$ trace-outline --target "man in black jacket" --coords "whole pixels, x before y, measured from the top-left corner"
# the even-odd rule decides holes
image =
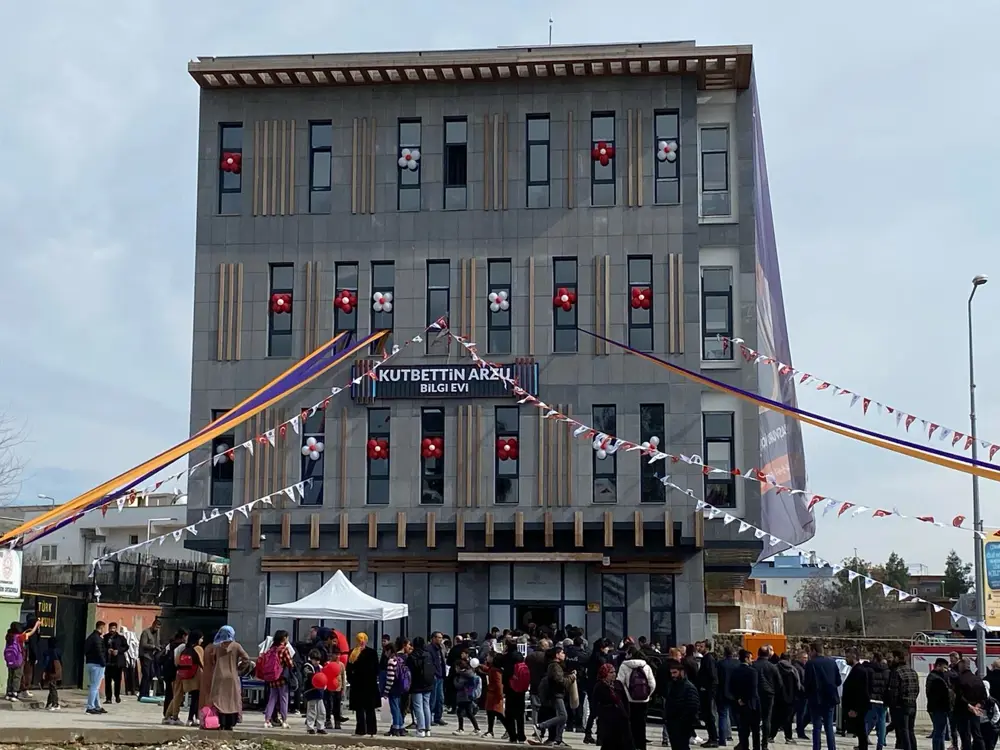
[[[103,637],[107,659],[105,674],[105,704],[110,704],[114,698],[116,703],[121,703],[121,686],[123,673],[126,665],[126,657],[128,650],[128,644],[124,637],[118,631],[117,623],[109,623],[108,631]]]
[[[762,737],[762,748],[766,750],[771,733],[771,717],[776,695],[781,690],[781,678],[776,666],[770,662],[768,649],[763,646],[758,649],[757,658],[752,666],[758,674],[758,690],[760,701],[760,730]]]
[[[731,647],[725,646],[723,653],[723,659],[717,663],[718,685],[716,697],[717,701],[719,718],[719,738],[722,745],[732,741],[731,729],[732,723],[732,714],[736,712],[737,708],[731,692],[731,681],[733,675],[740,665]]]
[[[94,715],[108,713],[100,706],[99,691],[101,682],[104,676],[106,664],[106,654],[103,636],[106,624],[102,621],[97,621],[93,632],[87,638],[84,645],[85,679],[88,689],[88,697],[86,707],[86,713]]]
[[[878,750],[882,750],[885,746],[886,730],[886,715],[885,696],[888,684],[889,670],[881,652],[875,651],[865,666],[870,672],[871,704],[866,721],[866,728],[868,732],[875,728]]]
[[[933,750],[945,750],[945,739],[949,726],[949,718],[952,712],[953,702],[953,693],[950,679],[947,675],[949,665],[947,660],[943,658],[937,658],[932,671],[928,674],[925,684],[926,707],[932,721],[932,732],[931,737]]]
[[[717,748],[719,744],[719,723],[716,708],[716,698],[719,681],[717,666],[710,641],[706,640],[696,644],[697,651],[702,655],[697,678],[697,687],[700,700],[701,717],[707,731],[708,741],[701,747],[708,748]]]
[[[699,697],[699,690],[687,679],[685,667],[677,660],[669,659],[665,662],[669,675],[669,683],[661,690],[658,682],[657,686],[664,698],[664,721],[671,750],[690,750],[690,743],[694,730],[699,707],[703,707],[703,697]],[[704,659],[700,668],[704,669]],[[711,747],[718,747],[717,743]],[[706,744],[701,747],[710,747]]]
[[[733,672],[730,682],[730,693],[735,704],[738,716],[739,747],[743,750],[748,750],[748,739],[752,738],[752,750],[761,750],[760,702],[759,695],[759,674],[750,663],[751,652],[741,649],[739,653],[740,666]]]
[[[845,718],[845,724],[849,732],[854,733],[858,740],[858,750],[868,750],[868,730],[866,724],[866,718],[871,705],[871,671],[860,662],[859,654],[857,648],[849,648],[845,656],[846,662],[852,668],[843,683],[842,708]]]
[[[988,691],[984,682],[977,674],[970,669],[968,660],[963,658],[957,664],[957,676],[954,682],[955,701],[954,708],[955,726],[961,741],[961,750],[983,750],[984,744],[980,721],[980,716],[988,698]]]

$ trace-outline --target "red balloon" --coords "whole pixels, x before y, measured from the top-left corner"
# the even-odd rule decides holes
[[[338,661],[333,662],[329,662],[327,666],[331,669],[329,670],[335,677],[340,675],[340,674],[344,666]]]
[[[327,688],[328,684],[328,677],[322,672],[318,672],[313,675],[311,681],[313,688],[322,690]]]
[[[345,665],[348,661],[348,654],[343,652],[340,656],[340,662]]]

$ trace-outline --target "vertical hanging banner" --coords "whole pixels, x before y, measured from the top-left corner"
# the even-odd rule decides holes
[[[1000,627],[1000,541],[993,541],[1000,533],[1000,529],[988,538],[987,542],[983,546],[983,566],[985,582],[985,605],[984,620],[988,626],[995,629]]]
[[[792,362],[784,307],[773,217],[770,198],[759,103],[755,78],[751,82],[755,191],[756,299],[758,348],[785,363]],[[760,469],[765,475],[774,475],[777,484],[805,491],[807,480],[801,424],[794,418],[759,406]],[[761,483],[762,526],[784,541],[776,545],[763,547],[761,559],[781,553],[793,545],[805,543],[815,535],[815,521],[803,495],[778,490]],[[767,398],[796,408],[795,378],[780,378],[777,369],[760,362],[757,366],[759,394]],[[740,356],[740,351],[732,351],[734,357]]]

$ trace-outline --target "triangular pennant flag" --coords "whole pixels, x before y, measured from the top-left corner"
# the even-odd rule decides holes
[[[954,611],[949,611],[950,616],[953,623],[957,625],[959,620],[961,616],[960,614]]]
[[[197,535],[198,532],[195,525],[193,524],[192,524],[186,527],[185,528],[185,532],[186,531],[192,535]]]
[[[237,508],[237,510],[241,512],[244,516],[248,518],[249,516],[249,510],[247,505],[242,505]]]
[[[964,434],[956,431],[953,435],[952,440],[952,448],[961,440],[966,436]]]
[[[178,530],[174,531],[173,530],[172,535],[175,541],[180,541],[183,532],[182,528]]]
[[[832,567],[831,565],[833,575],[835,576],[839,574],[839,573],[843,571],[843,567],[840,565],[833,565]]]
[[[208,517],[205,511],[203,511],[202,517],[200,523],[204,523],[208,521]]]
[[[957,527],[961,527],[964,522],[966,517],[963,515],[956,515],[952,520],[952,526]]]
[[[300,416],[294,416],[290,421],[293,430],[297,435],[300,434]]]
[[[292,487],[288,487],[283,490],[284,494],[292,501],[294,502],[296,498],[295,499],[294,488]]]
[[[874,518],[879,518],[888,516],[893,514],[891,512],[883,509],[876,509],[872,514]]]
[[[857,572],[849,570],[848,573],[848,578],[849,582],[853,582],[858,576],[859,575]]]
[[[713,507],[709,512],[709,520],[713,520],[718,517],[721,513],[721,511]]]
[[[845,502],[842,503],[837,515],[838,517],[842,516],[844,512],[845,512],[852,507],[854,507],[854,503]]]
[[[999,449],[1000,451],[1000,445],[995,444],[991,444],[988,450],[988,454],[989,460],[993,460],[994,456]]]
[[[739,526],[739,530],[738,528],[739,533],[744,533],[751,528],[749,524],[741,520]]]
[[[865,414],[866,415],[868,410],[871,403],[871,399],[867,398],[863,398],[863,414]]]
[[[251,457],[254,453],[254,440],[248,440],[242,444],[242,447],[246,449],[250,453]]]
[[[894,591],[892,587],[888,585],[883,583],[882,585],[881,583],[884,597],[888,597],[891,592]]]
[[[769,535],[769,538],[770,546],[775,546],[781,543],[781,540],[777,537],[773,535]]]
[[[813,495],[807,505],[807,510],[811,510],[817,504],[825,499],[823,496],[817,495]]]
[[[905,429],[908,431],[913,422],[917,418],[911,415],[906,415],[905,420]]]
[[[858,394],[853,394],[851,400],[850,407],[853,408],[861,398]]]
[[[759,528],[755,528],[754,531],[754,535],[757,540],[762,539],[765,534],[765,532]]]
[[[161,535],[158,539],[159,545],[162,545],[165,539],[165,536]]]
[[[227,520],[232,521],[234,516],[234,511],[232,510],[227,510],[225,513]]]
[[[942,427],[938,437],[943,441],[950,437],[952,432],[950,428]]]
[[[974,439],[973,440],[972,436],[967,436],[964,446],[965,451],[970,449]]]
[[[871,588],[876,582],[875,580],[871,578],[866,576],[864,582],[866,590],[867,589]]]
[[[902,412],[901,412],[896,411],[896,424],[897,428],[898,428],[902,419],[904,415]],[[891,414],[891,410],[890,408],[890,412]]]
[[[897,597],[900,602],[905,601],[910,598],[912,598],[910,594],[902,590],[897,590]]]
[[[734,516],[730,514],[725,514],[723,519],[725,525],[729,525],[731,523],[735,520]]]
[[[708,506],[707,505],[703,500],[698,500],[696,504],[696,511],[699,511],[704,509]]]
[[[939,605],[931,603],[933,608],[936,613],[940,613],[943,609],[944,608]]]
[[[218,508],[213,508],[210,514],[210,518],[215,518],[219,516],[220,512]]]
[[[264,433],[264,436],[271,446],[274,447],[275,445],[275,429],[270,429]]]
[[[305,488],[306,482],[300,482],[294,485],[294,489],[298,492],[300,499],[304,499],[305,495]],[[311,480],[309,480],[310,486],[311,484]]]

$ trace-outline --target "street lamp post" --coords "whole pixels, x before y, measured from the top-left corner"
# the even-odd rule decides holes
[[[974,474],[972,478],[972,489],[974,524],[974,529],[980,533],[975,535],[975,555],[974,562],[975,576],[976,608],[977,616],[984,621],[986,617],[986,602],[983,549],[984,543],[981,533],[983,528],[981,514],[978,477]],[[978,288],[987,283],[988,279],[985,275],[976,275],[972,281],[972,288],[968,301],[969,376],[970,418],[971,455],[974,463],[978,457],[978,448],[976,416],[973,331],[973,300]],[[979,627],[976,633],[977,672],[981,676],[986,675],[986,644],[984,627]]]

